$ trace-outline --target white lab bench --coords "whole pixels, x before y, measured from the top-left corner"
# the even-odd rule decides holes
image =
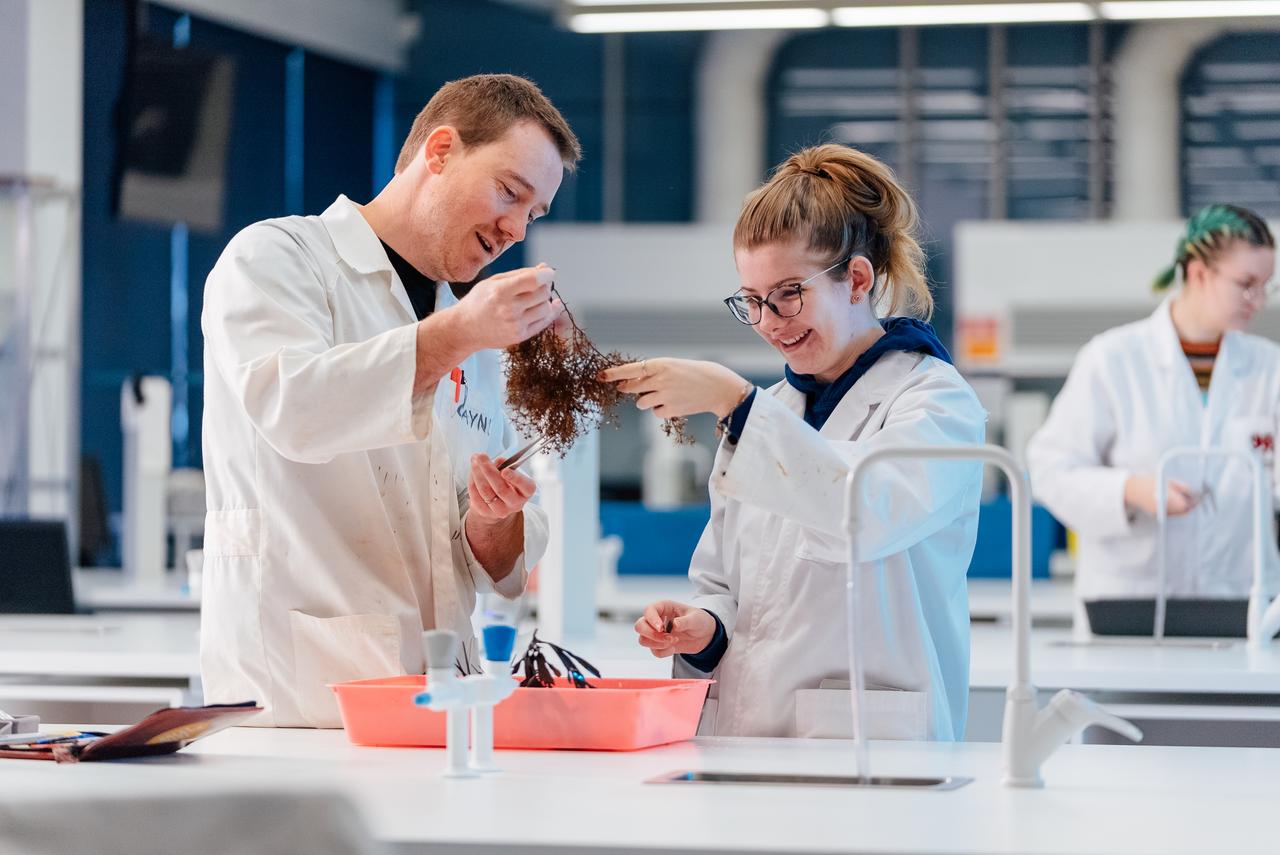
[[[1070,627],[1073,621],[1075,606],[1072,577],[1054,577],[1033,580],[1030,591],[1030,607],[1033,626]],[[971,621],[978,623],[1010,623],[1012,619],[1012,584],[1010,579],[979,578],[967,580]]]
[[[1240,744],[1280,746],[1280,645],[1252,648],[1242,640],[1169,639],[1160,646],[1145,638],[1100,638],[1081,644],[1068,629],[1036,628],[1031,635],[1033,683],[1041,690],[1072,689],[1090,694],[1116,713],[1138,720],[1152,739],[1181,744]],[[974,625],[971,638],[969,739],[998,739],[1004,692],[1013,674],[1013,634],[1010,627]]]
[[[199,670],[199,615],[195,613],[116,613],[99,615],[0,615],[0,707],[18,711],[52,703],[115,705],[148,708],[198,703],[201,697]],[[111,716],[93,719],[110,723]]]
[[[1043,691],[1070,688],[1089,693],[1120,713],[1138,718],[1158,741],[1191,741],[1201,744],[1280,744],[1280,647],[1253,650],[1240,640],[1218,648],[1190,647],[1177,638],[1161,648],[1138,642],[1087,647],[1064,646],[1072,640],[1071,630],[1037,627],[1032,633],[1033,680]],[[91,616],[0,616],[0,707],[13,700],[83,701],[105,703],[150,703],[152,707],[191,702],[199,698],[198,613],[107,613]],[[969,739],[997,740],[1003,711],[1003,697],[1013,669],[1013,639],[1008,624],[974,624],[972,638]],[[660,677],[670,675],[670,660],[659,660],[637,645],[630,622],[600,622],[593,640],[561,639],[610,677]],[[1158,732],[1191,728],[1183,738]],[[1255,735],[1239,735],[1242,727]]]
[[[852,750],[846,741],[702,739],[631,753],[498,751],[503,774],[476,779],[444,779],[442,750],[361,748],[349,745],[341,731],[242,729],[226,731],[188,748],[180,757],[65,766],[27,761],[0,761],[8,800],[42,800],[108,792],[121,798],[147,798],[166,793],[196,794],[227,789],[306,791],[329,785],[355,801],[374,836],[404,853],[556,853],[896,853],[1067,855],[1106,852],[1146,855],[1274,852],[1273,792],[1280,775],[1280,750],[1066,745],[1044,765],[1044,790],[1009,790],[1000,784],[1000,746],[987,744],[874,743],[870,756],[875,775],[972,776],[974,782],[953,791],[866,790],[837,788],[646,784],[650,778],[681,769],[848,775]]]
[[[78,568],[72,573],[76,604],[80,609],[98,612],[105,611],[198,611],[200,607],[200,591],[188,589],[185,573],[170,572],[161,583],[142,583],[125,576],[118,568]]]

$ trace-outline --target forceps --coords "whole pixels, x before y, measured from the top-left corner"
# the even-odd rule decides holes
[[[1199,492],[1194,498],[1197,506],[1203,504],[1208,512],[1216,514],[1216,503],[1212,489],[1210,485],[1205,484]]]
[[[543,436],[532,441],[517,451],[497,467],[499,471],[522,465],[546,447],[549,443],[548,437]]]

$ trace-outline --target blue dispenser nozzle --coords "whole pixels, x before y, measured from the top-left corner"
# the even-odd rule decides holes
[[[517,634],[515,626],[503,624],[491,624],[484,627],[482,631],[484,657],[487,661],[496,662],[510,662]]]

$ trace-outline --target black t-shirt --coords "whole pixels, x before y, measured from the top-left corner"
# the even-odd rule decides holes
[[[422,320],[434,311],[436,298],[437,283],[420,272],[386,243],[381,242],[393,267],[404,285],[418,320]]]

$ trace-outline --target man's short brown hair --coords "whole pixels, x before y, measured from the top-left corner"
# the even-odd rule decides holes
[[[479,146],[499,140],[514,126],[522,122],[535,122],[547,132],[556,146],[566,170],[573,172],[581,155],[581,146],[563,116],[532,81],[510,74],[485,74],[472,76],[449,82],[439,89],[415,119],[397,160],[395,170],[398,174],[409,164],[431,132],[440,126],[449,125],[456,129],[464,145]]]

